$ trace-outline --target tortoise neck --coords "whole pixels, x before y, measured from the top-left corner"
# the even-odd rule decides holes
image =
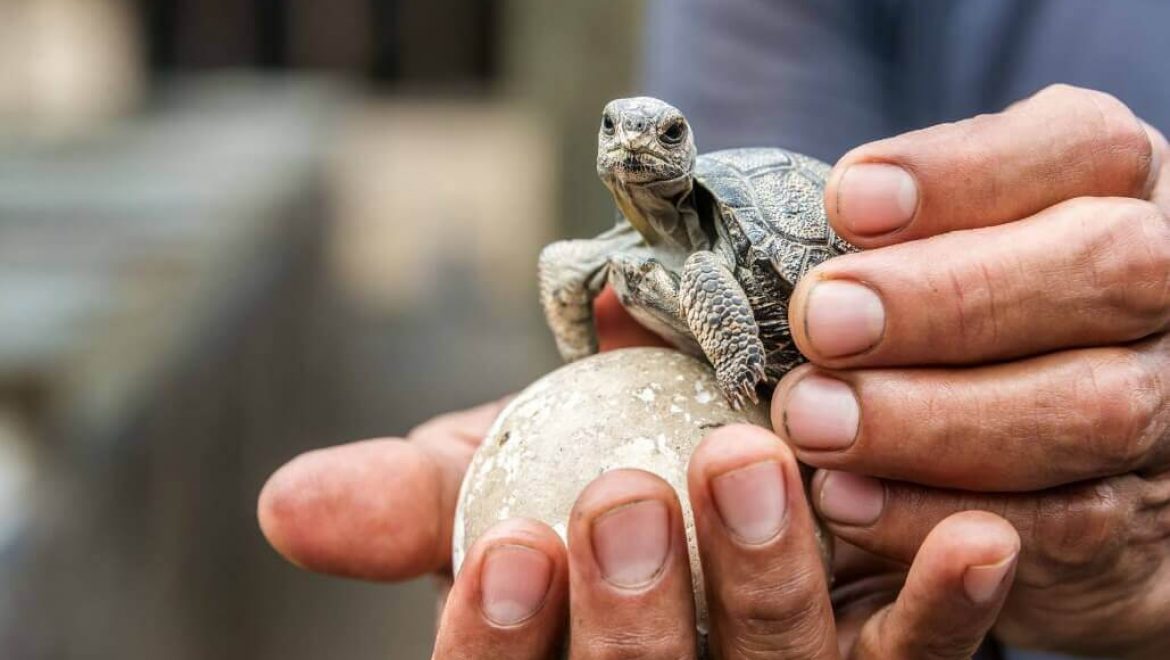
[[[617,205],[627,219],[651,245],[666,243],[686,252],[708,248],[709,242],[702,230],[693,195],[693,177],[689,174],[674,179],[641,183],[627,183],[616,180],[606,182],[612,193]]]

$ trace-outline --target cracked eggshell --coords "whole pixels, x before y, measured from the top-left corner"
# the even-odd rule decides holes
[[[706,631],[706,605],[692,514],[686,491],[686,467],[693,450],[711,429],[732,423],[749,423],[771,429],[766,404],[748,405],[741,411],[732,410],[721,395],[713,372],[707,364],[671,349],[637,348],[603,353],[567,365],[545,376],[524,390],[501,412],[472,461],[461,490],[454,527],[453,566],[457,572],[469,546],[495,522],[518,516],[545,521],[565,540],[571,507],[586,485],[609,469],[636,468],[656,473],[676,489],[684,514],[700,630]]]

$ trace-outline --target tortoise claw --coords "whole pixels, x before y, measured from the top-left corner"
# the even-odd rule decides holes
[[[742,410],[749,400],[753,405],[759,403],[759,396],[756,389],[758,384],[763,381],[765,375],[763,365],[749,365],[745,368],[742,368],[731,374],[717,373],[720,386],[725,398],[734,410]]]

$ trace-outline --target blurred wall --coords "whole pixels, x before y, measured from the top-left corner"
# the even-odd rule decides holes
[[[599,2],[579,1],[552,3],[535,0],[512,0],[506,3],[503,24],[507,27],[500,44],[502,52],[502,92],[524,100],[548,118],[560,158],[558,189],[560,193],[557,222],[561,234],[585,237],[612,226],[614,210],[611,197],[597,179],[595,166],[598,128],[602,107],[613,98],[636,95],[635,76],[643,4],[639,2]]]
[[[119,0],[9,0],[0,4],[0,139],[26,134],[44,137],[76,136],[92,130],[135,106],[142,91],[143,65],[137,37],[137,21],[129,6]]]
[[[593,169],[597,117],[604,102],[630,89],[641,3],[513,0],[335,0],[9,0],[0,8],[0,499],[0,658],[427,658],[434,610],[431,584],[371,585],[311,575],[288,565],[266,546],[254,523],[255,498],[267,474],[302,450],[373,436],[400,434],[435,413],[474,404],[521,387],[558,363],[535,302],[534,263],[539,247],[556,236],[592,234],[612,223],[612,206]]]

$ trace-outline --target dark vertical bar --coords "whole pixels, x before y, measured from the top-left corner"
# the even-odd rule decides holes
[[[253,0],[256,23],[256,62],[261,68],[280,69],[288,66],[288,9],[286,0]]]
[[[370,9],[373,49],[373,58],[371,73],[375,80],[382,82],[393,82],[399,79],[401,73],[399,33],[400,11],[398,0],[370,0]]]
[[[173,69],[176,65],[177,15],[175,0],[138,0],[136,4],[141,19],[139,24],[143,33],[142,43],[146,44],[148,66],[152,75]]]
[[[472,65],[475,69],[472,73],[478,81],[491,82],[497,73],[498,42],[500,37],[499,30],[500,9],[498,0],[479,0],[471,3],[475,10],[476,18],[476,42]]]
[[[259,33],[256,0],[172,0],[178,8],[175,23],[175,47],[176,68],[195,69],[248,66],[256,63],[258,50],[257,37]]]

